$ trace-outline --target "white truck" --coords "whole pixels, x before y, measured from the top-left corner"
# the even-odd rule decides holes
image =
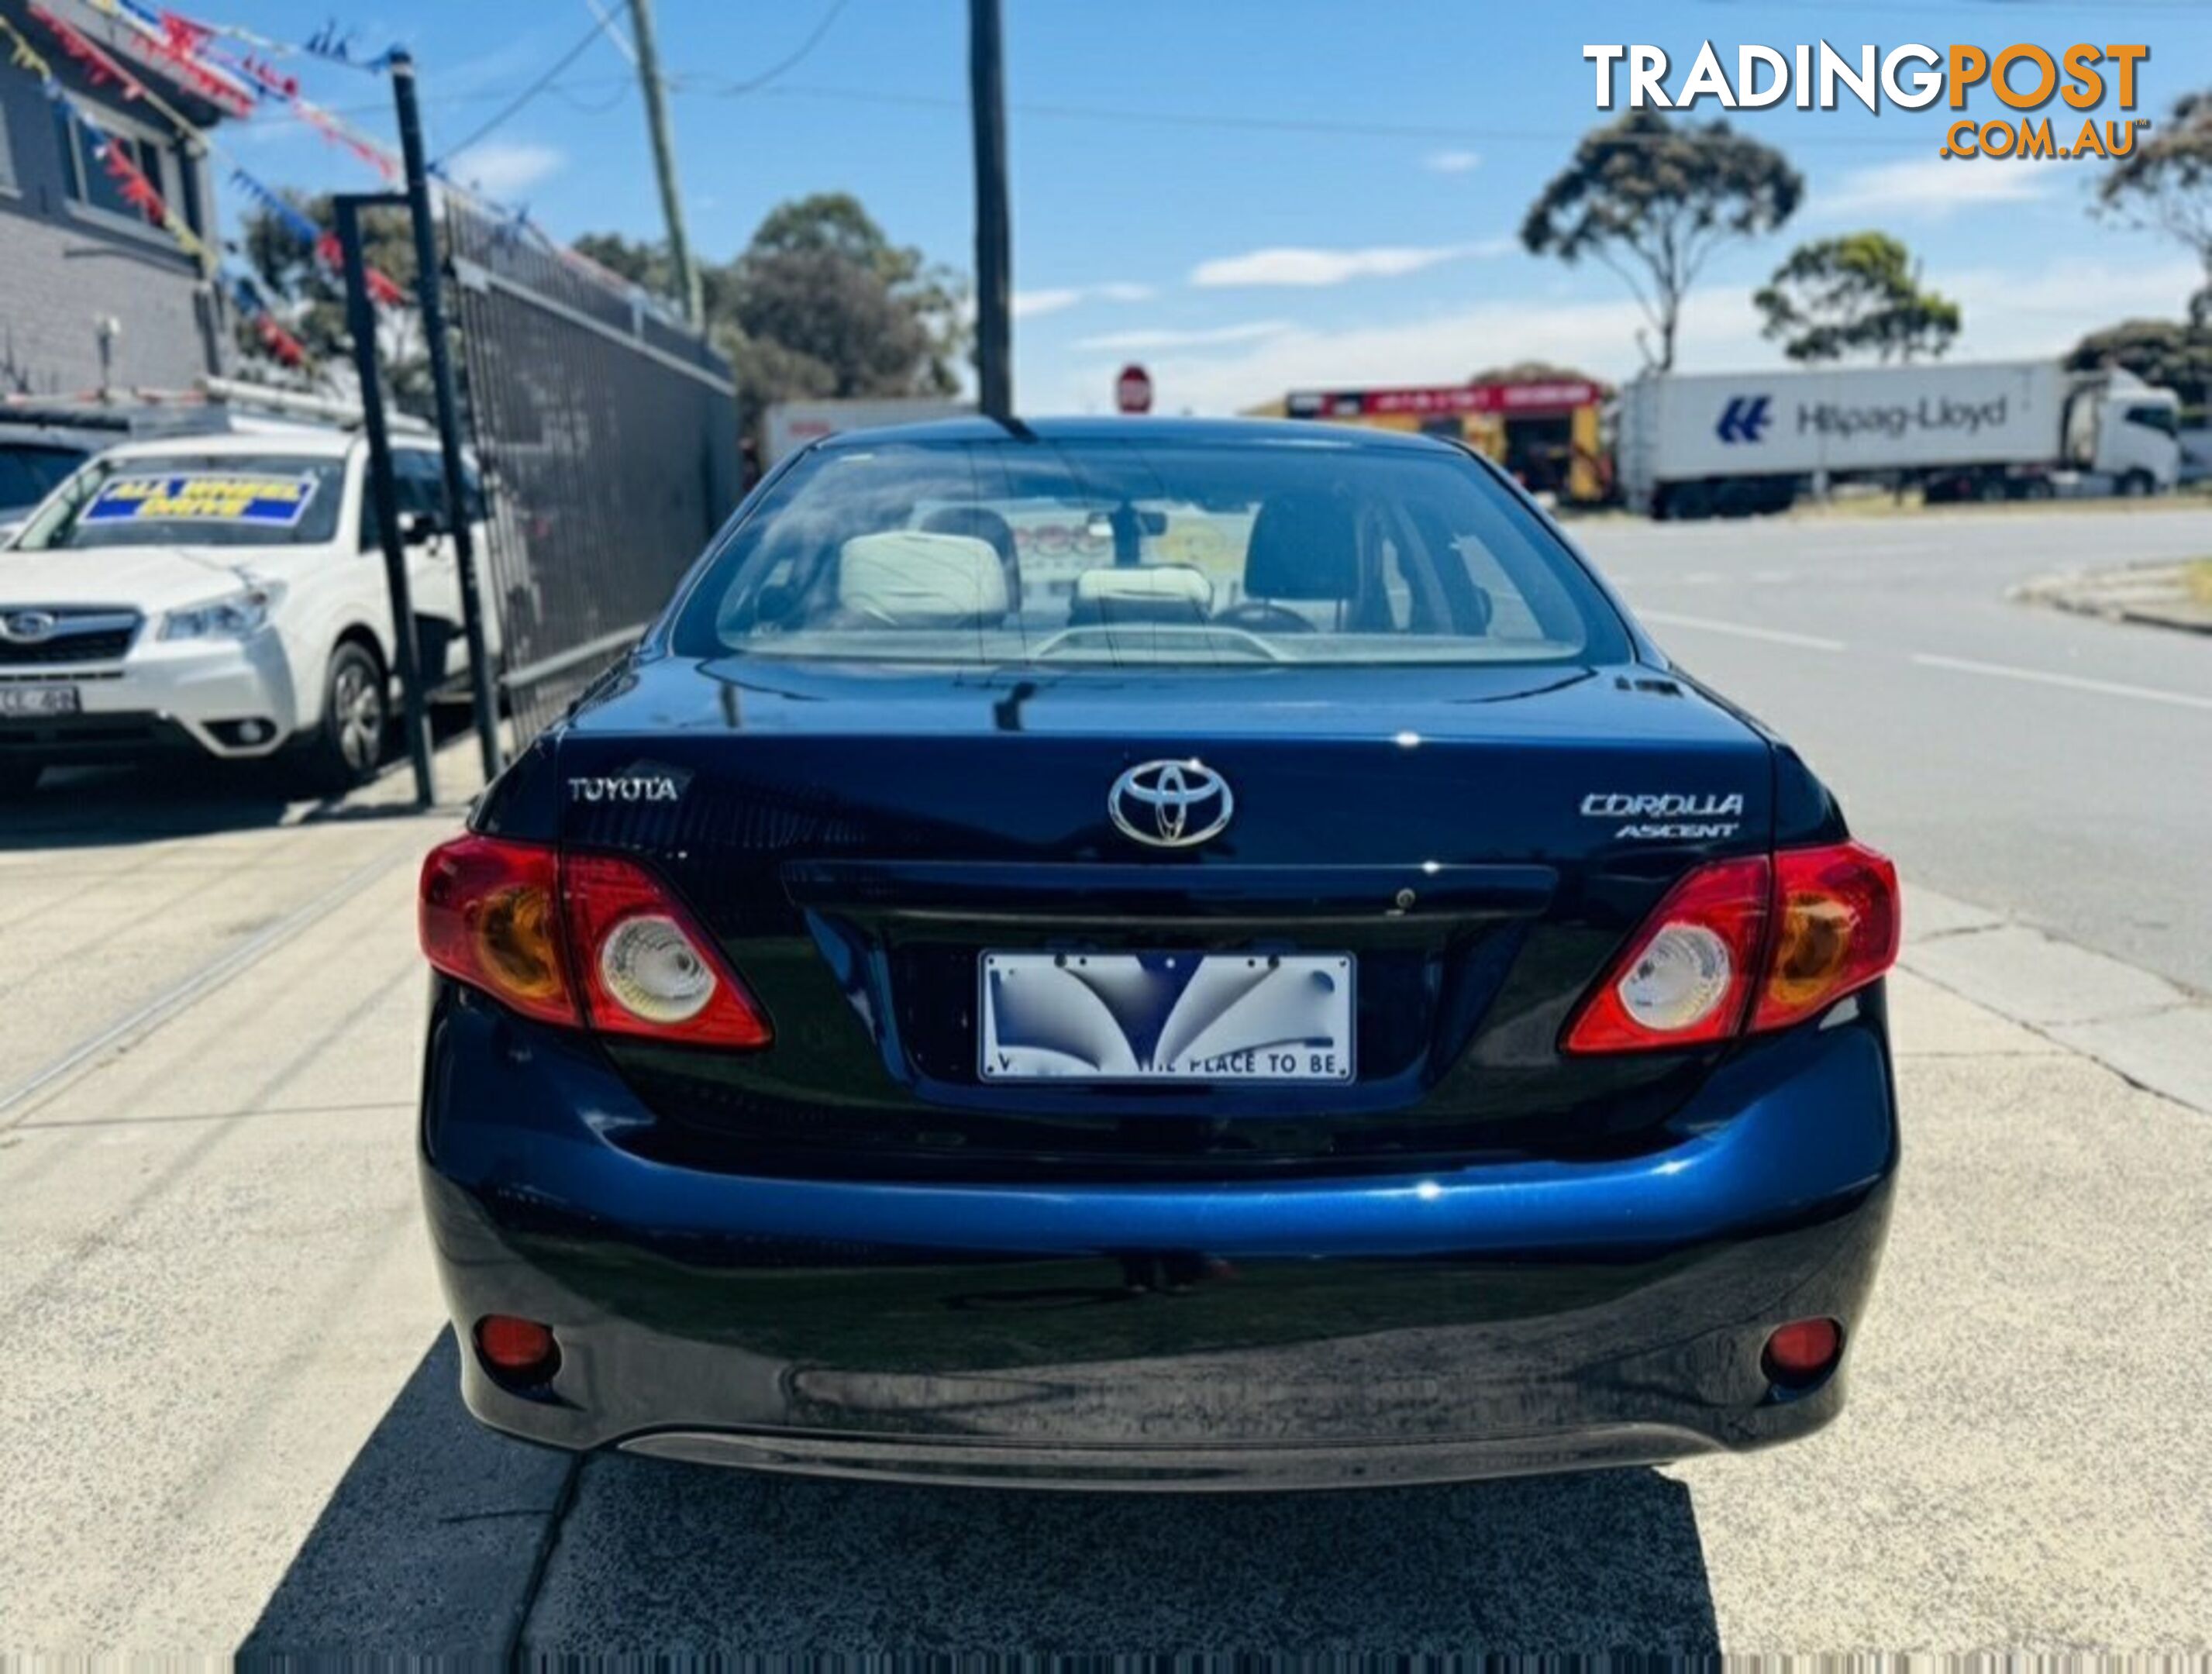
[[[854,430],[917,422],[968,415],[975,411],[974,403],[951,398],[911,397],[803,400],[775,403],[766,410],[763,467],[773,466],[790,453],[827,435]]]
[[[1639,376],[1621,391],[1616,421],[1615,471],[1626,503],[1657,519],[1738,516],[1782,510],[1816,486],[1857,480],[1921,488],[1930,501],[2043,497],[2061,494],[2168,492],[2179,477],[2179,400],[2172,391],[2148,385],[2123,370],[2073,373],[2055,361],[2017,361]]]

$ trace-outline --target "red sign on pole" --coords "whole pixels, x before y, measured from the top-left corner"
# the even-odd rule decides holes
[[[1121,369],[1116,379],[1115,396],[1118,410],[1124,414],[1133,415],[1148,413],[1152,409],[1153,399],[1153,385],[1149,373],[1139,364],[1131,363]]]

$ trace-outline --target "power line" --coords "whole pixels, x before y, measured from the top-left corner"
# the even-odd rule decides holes
[[[667,85],[675,91],[701,90],[719,97],[736,97],[762,89],[804,61],[827,36],[850,0],[835,0],[816,27],[793,52],[766,70],[745,80],[714,83],[696,76],[678,76],[667,78]]]
[[[591,28],[548,69],[491,118],[457,144],[447,148],[441,161],[449,161],[477,143],[521,111],[550,87],[555,80],[594,44],[610,33],[610,20],[595,11]]]

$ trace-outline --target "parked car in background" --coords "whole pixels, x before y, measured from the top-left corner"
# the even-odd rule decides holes
[[[76,427],[11,420],[0,409],[0,546],[4,546],[41,500],[72,472],[114,439]]]
[[[1789,1440],[1832,1419],[1885,1235],[1899,1140],[1881,980],[1898,948],[1897,880],[1791,749],[1668,663],[1550,519],[1497,468],[1454,442],[1348,428],[1121,419],[887,428],[819,442],[763,483],[638,648],[501,775],[422,870],[419,928],[433,977],[419,1152],[428,1215],[475,1414],[534,1441],[784,1471],[1040,1486],[1203,1489],[1373,1485],[1643,1461]]]
[[[356,433],[292,426],[280,431],[183,436],[118,446],[77,470],[33,513],[0,557],[0,791],[25,792],[49,765],[143,760],[166,753],[231,761],[286,754],[303,786],[336,791],[370,777],[380,761],[391,706],[396,639],[367,477],[367,443]],[[417,639],[431,686],[465,668],[454,543],[445,528],[440,458],[434,446],[402,434],[394,454]],[[486,633],[497,649],[497,614],[489,610]]]

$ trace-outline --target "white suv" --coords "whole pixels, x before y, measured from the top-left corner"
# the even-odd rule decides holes
[[[332,792],[372,777],[381,758],[396,664],[392,612],[367,482],[367,445],[356,434],[301,428],[297,433],[203,435],[129,444],[103,453],[54,489],[0,555],[0,793],[28,790],[46,765],[137,759],[178,749],[218,758],[258,758],[289,749],[306,785]],[[466,666],[455,544],[442,530],[441,463],[434,446],[395,438],[395,468],[417,634],[432,686]],[[497,617],[485,588],[488,639],[497,649]]]

